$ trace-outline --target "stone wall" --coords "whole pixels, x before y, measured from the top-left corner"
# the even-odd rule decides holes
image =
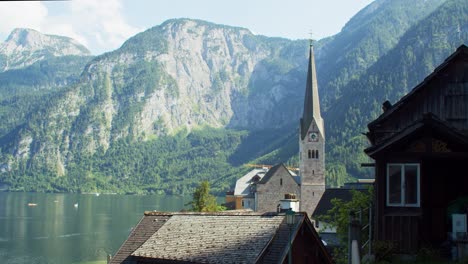
[[[265,182],[261,181],[257,186],[257,192],[256,190],[257,200],[257,206],[256,211],[261,212],[276,212],[278,205],[286,193],[294,193],[296,197],[300,199],[300,186],[294,179],[288,171],[283,165],[279,165],[279,167],[270,175],[265,175],[264,178],[271,175]],[[269,170],[273,170],[273,168]]]

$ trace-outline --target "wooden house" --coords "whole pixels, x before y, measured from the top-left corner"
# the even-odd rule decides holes
[[[145,212],[144,216],[111,260],[110,264],[117,263],[135,264],[142,263],[288,263],[290,251],[292,263],[333,263],[330,255],[325,248],[306,214],[302,213],[294,213],[289,224],[285,213],[268,213],[264,214],[241,211],[227,211],[216,213],[181,212]]]
[[[413,253],[424,247],[441,248],[453,237],[450,233],[453,229],[451,217],[453,213],[466,214],[468,207],[467,201],[468,193],[468,48],[463,44],[415,88],[393,105],[387,101],[383,105],[383,113],[375,120],[369,123],[367,137],[372,145],[364,151],[375,160],[375,241],[392,241],[399,253]]]

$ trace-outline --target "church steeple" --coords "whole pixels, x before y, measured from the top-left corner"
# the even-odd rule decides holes
[[[325,190],[325,145],[324,122],[321,116],[314,54],[313,46],[311,44],[310,49],[308,70],[303,115],[300,121],[299,150],[300,154],[300,171],[301,181],[300,210],[312,215]]]
[[[304,101],[304,106],[303,115],[301,119],[301,139],[304,139],[311,124],[314,119],[317,123],[318,129],[324,136],[323,122],[320,111],[320,107],[317,80],[315,62],[314,52],[312,42],[310,48],[309,61],[307,79],[306,85],[306,89]]]

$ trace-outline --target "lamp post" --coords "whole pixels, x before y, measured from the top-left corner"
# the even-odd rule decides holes
[[[288,211],[286,211],[286,222],[289,228],[289,242],[288,259],[288,263],[291,264],[292,262],[292,236],[292,230],[295,220],[295,213],[290,207]]]

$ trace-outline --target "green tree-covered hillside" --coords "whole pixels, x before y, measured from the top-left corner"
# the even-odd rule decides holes
[[[308,41],[256,36],[246,29],[226,26],[191,19],[174,19],[132,37],[120,49],[98,56],[88,62],[80,74],[63,66],[68,63],[80,68],[86,60],[66,62],[67,58],[42,62],[20,72],[8,71],[0,74],[0,113],[7,121],[0,126],[0,183],[10,186],[11,190],[81,192],[103,191],[129,193],[156,193],[191,194],[200,181],[208,180],[218,195],[232,187],[236,179],[248,170],[246,163],[271,164],[287,162],[292,166],[298,166],[298,125],[302,110],[306,76]],[[322,113],[325,119],[326,139],[327,184],[337,186],[356,177],[372,177],[372,170],[361,168],[360,163],[369,161],[362,151],[368,143],[362,134],[367,123],[380,114],[381,103],[388,99],[393,102],[409,91],[460,45],[468,42],[468,2],[460,0],[430,0],[404,1],[377,0],[357,14],[336,36],[319,41],[315,44],[320,93],[323,103]],[[14,76],[32,76],[25,81]]]

